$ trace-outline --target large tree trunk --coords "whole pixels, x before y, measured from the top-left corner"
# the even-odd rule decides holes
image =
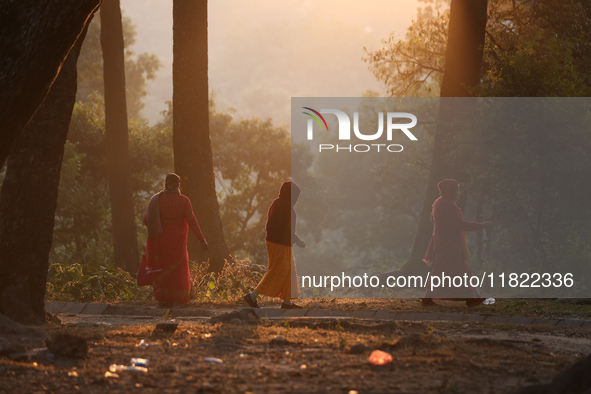
[[[76,63],[86,31],[84,30],[63,65],[45,100],[18,138],[8,158],[8,166],[0,197],[0,312],[17,321],[25,323],[43,323],[45,319],[44,301],[48,268],[49,253],[51,248],[61,166],[71,117],[77,91],[77,76]]]
[[[209,131],[207,17],[207,1],[174,0],[173,5],[173,121],[173,145],[175,170],[180,177],[183,191],[190,199],[203,232],[210,245],[209,251],[203,252],[198,248],[193,236],[189,237],[189,251],[191,258],[199,262],[210,261],[210,270],[218,272],[223,268],[224,261],[231,258],[224,236],[215,186],[215,180]]]
[[[128,136],[128,124],[126,103],[123,32],[120,5],[119,0],[104,0],[101,10],[101,44],[103,55],[104,89],[105,103],[105,139],[106,143],[108,172],[114,248],[114,260],[115,266],[126,270],[132,274],[137,272],[139,262],[138,253],[137,235],[131,177]]]
[[[487,16],[487,0],[452,0],[450,7],[450,17],[448,37],[445,59],[445,65],[440,97],[467,97],[471,96],[470,89],[478,85],[480,81]],[[452,129],[449,125],[457,112],[448,101],[442,100],[440,107],[439,119],[435,135],[431,166],[420,221],[409,260],[404,268],[413,271],[427,271],[428,267],[421,262],[429,243],[433,229],[430,219],[432,203],[439,196],[437,183],[446,177],[456,177],[458,168],[446,162],[446,154],[449,150]]]
[[[16,142],[18,136],[29,121],[47,94],[64,60],[91,16],[100,4],[102,0],[14,0],[0,2],[0,53],[2,57],[0,64],[0,167],[4,164],[12,147]]]

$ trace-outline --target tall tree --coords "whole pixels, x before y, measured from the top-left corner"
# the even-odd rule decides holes
[[[0,312],[15,320],[26,323],[43,323],[45,319],[44,301],[49,257],[51,247],[58,190],[63,154],[76,95],[77,79],[76,63],[86,31],[83,31],[76,44],[69,53],[47,97],[20,135],[9,156],[6,177],[2,185],[0,201]]]
[[[114,259],[115,265],[132,273],[137,272],[139,260],[138,255],[137,233],[131,179],[129,152],[128,125],[126,103],[124,46],[122,20],[119,0],[104,0],[101,10],[101,44],[103,55],[104,90],[105,96],[105,142],[106,148],[112,223],[113,227]]]
[[[141,111],[144,107],[144,99],[147,95],[147,81],[155,79],[157,71],[161,68],[162,64],[157,55],[145,52],[136,54],[133,49],[137,35],[136,28],[131,19],[122,14],[123,38],[125,49],[125,75],[127,114],[129,119],[141,119]],[[78,86],[77,101],[88,102],[96,91],[104,98],[103,57],[100,40],[101,24],[99,15],[97,15],[89,26],[87,35],[82,47],[78,63]]]
[[[16,142],[18,136],[29,121],[45,97],[58,73],[66,56],[94,12],[99,6],[102,0],[50,0],[41,2],[34,0],[4,1],[0,5],[0,51],[2,58],[0,65],[0,164],[4,164],[12,147]]]
[[[209,130],[208,89],[207,1],[173,0],[173,145],[175,170],[180,177],[184,194],[192,201],[195,212],[205,236],[211,247],[206,253],[198,248],[194,239],[190,237],[189,250],[191,258],[201,262],[209,260],[211,271],[221,271],[224,261],[231,258],[224,236],[215,186],[215,179]]]
[[[445,57],[445,64],[440,97],[468,97],[472,95],[471,90],[479,84],[481,75],[487,13],[488,0],[452,0],[450,7],[450,16],[448,36]],[[450,102],[443,100],[440,106],[439,119],[435,135],[430,171],[418,228],[411,253],[405,268],[425,269],[422,258],[430,240],[433,229],[430,217],[432,203],[438,196],[437,183],[446,176],[453,176],[453,170],[446,161],[446,153],[451,146],[451,138],[453,131],[449,125],[456,112],[449,106]]]

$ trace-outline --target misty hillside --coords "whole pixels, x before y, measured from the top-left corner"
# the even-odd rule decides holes
[[[380,40],[395,31],[403,36],[420,3],[416,0],[375,0],[371,1],[339,0],[312,1],[306,0],[293,0],[278,2],[267,0],[240,1],[236,0],[218,0],[209,2],[209,47],[210,87],[217,95],[217,103],[220,108],[235,107],[238,117],[258,116],[263,118],[270,117],[276,122],[290,123],[289,109],[291,96],[359,96],[368,89],[381,91],[381,87],[361,60],[364,46],[375,49],[380,45]],[[163,63],[156,80],[150,82],[143,115],[153,122],[159,119],[159,112],[165,108],[164,102],[172,98],[172,0],[122,0],[121,6],[125,15],[131,18],[137,29],[137,42],[134,48],[137,53],[145,52],[156,53]]]

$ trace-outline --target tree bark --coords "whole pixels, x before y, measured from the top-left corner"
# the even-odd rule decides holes
[[[450,17],[448,39],[445,58],[445,64],[440,97],[467,97],[471,96],[470,90],[480,82],[487,15],[487,0],[452,0],[450,7]],[[430,219],[432,202],[439,196],[437,183],[446,177],[454,177],[458,167],[446,163],[446,154],[451,146],[450,138],[454,130],[450,125],[457,113],[457,108],[453,108],[449,101],[441,100],[438,124],[436,130],[429,177],[420,220],[409,259],[404,268],[426,272],[428,267],[422,263],[422,259],[429,243],[433,229]]]
[[[192,259],[201,262],[210,261],[210,271],[219,272],[223,267],[225,261],[232,258],[225,241],[215,186],[215,179],[209,130],[208,51],[207,40],[207,1],[173,0],[173,143],[175,172],[181,177],[182,192],[190,198],[197,218],[210,247],[209,251],[205,252],[198,248],[193,236],[189,236],[189,252]]]
[[[76,65],[82,42],[86,33],[86,28],[80,35],[76,44],[69,53],[45,100],[18,138],[8,158],[8,166],[0,197],[0,312],[17,321],[24,323],[43,323],[45,319],[44,301],[50,252],[52,241],[55,213],[62,160],[77,89],[77,74]]]
[[[89,20],[100,4],[101,0],[14,0],[0,2],[0,51],[2,58],[0,65],[0,166],[4,165],[9,153],[17,138],[31,118],[47,94],[59,71],[65,58]]]
[[[105,140],[106,144],[112,224],[113,229],[114,257],[115,266],[136,274],[139,262],[137,236],[130,166],[128,132],[128,124],[126,102],[124,47],[122,20],[119,0],[104,0],[101,9],[101,44],[103,55],[103,62],[105,109]]]

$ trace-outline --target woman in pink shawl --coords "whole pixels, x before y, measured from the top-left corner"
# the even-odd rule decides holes
[[[433,262],[433,254],[435,259],[430,276],[437,276],[441,277],[443,273],[450,277],[458,276],[463,277],[466,273],[470,278],[472,274],[467,262],[470,258],[466,244],[465,231],[477,231],[488,227],[491,223],[466,222],[461,210],[455,203],[459,193],[459,183],[454,179],[444,179],[438,185],[440,196],[433,204],[431,218],[434,228],[431,242],[424,260],[430,266]],[[428,290],[426,296],[421,300],[424,306],[437,306],[432,298],[460,301],[466,301],[466,305],[470,307],[481,304],[485,299],[481,297],[478,289],[470,286],[455,287],[447,285],[436,288],[432,291]]]

